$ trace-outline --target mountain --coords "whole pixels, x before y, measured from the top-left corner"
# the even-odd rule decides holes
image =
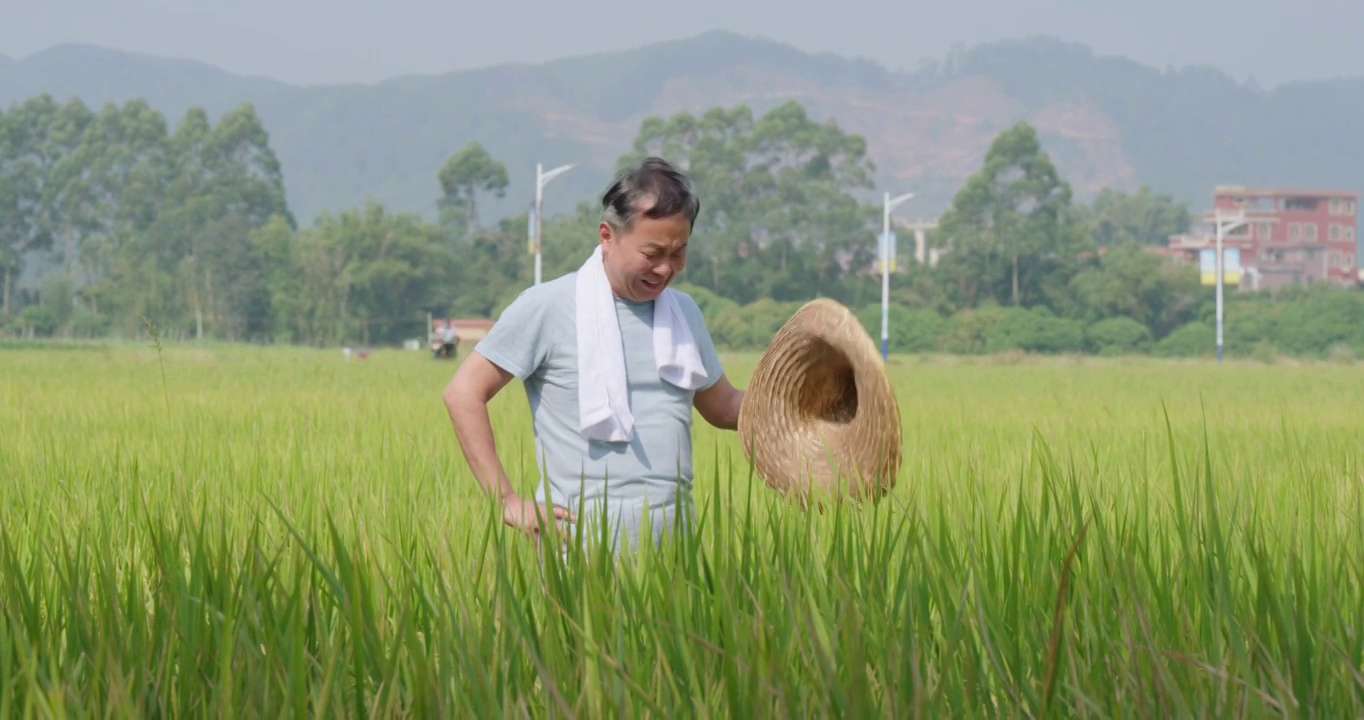
[[[164,59],[83,46],[59,46],[20,60],[0,63],[0,107],[43,92],[63,100],[74,96],[93,106],[141,96],[176,122],[188,106],[202,105],[214,116],[242,102],[253,103],[269,130],[285,172],[289,201],[300,221],[374,197],[392,208],[434,214],[437,171],[447,156],[476,139],[507,165],[511,184],[505,199],[485,202],[484,217],[521,212],[533,197],[534,163],[580,165],[546,188],[546,211],[559,213],[595,196],[607,185],[616,157],[631,144],[639,122],[646,116],[747,102],[757,113],[791,98],[866,138],[885,191],[917,193],[902,214],[933,217],[980,163],[993,136],[1019,119],[1030,120],[1081,199],[1105,187],[1132,189],[1144,183],[1203,209],[1215,184],[1364,188],[1364,136],[1354,130],[1364,111],[1364,78],[1290,84],[1268,92],[1205,67],[1162,71],[1050,38],[1031,38],[981,45],[914,72],[894,72],[865,60],[807,53],[783,44],[714,31],[684,40],[533,65],[505,65],[432,76],[407,76],[369,85],[295,86],[264,78],[237,76],[197,62]]]

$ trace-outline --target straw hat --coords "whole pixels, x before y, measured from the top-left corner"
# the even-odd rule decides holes
[[[812,488],[820,492],[840,491],[856,499],[878,499],[895,485],[901,460],[901,430],[898,404],[877,347],[855,316],[845,306],[828,299],[817,299],[802,306],[773,337],[750,381],[740,413],[738,430],[746,455],[770,488],[805,499]]]

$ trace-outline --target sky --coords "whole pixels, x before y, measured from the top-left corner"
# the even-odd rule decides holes
[[[1266,88],[1291,80],[1364,76],[1364,46],[1357,37],[1364,28],[1364,0],[815,0],[662,0],[655,2],[616,0],[207,0],[0,0],[0,54],[21,58],[57,44],[82,43],[154,55],[198,60],[232,72],[303,84],[371,82],[399,75],[438,73],[511,62],[537,63],[565,56],[620,50],[719,29],[785,42],[808,51],[870,58],[894,70],[913,70],[924,59],[941,59],[952,47],[1043,33],[1088,45],[1100,54],[1122,55],[1159,68],[1196,64],[1216,66],[1241,81],[1251,78]]]

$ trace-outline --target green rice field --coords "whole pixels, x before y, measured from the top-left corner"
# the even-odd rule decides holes
[[[830,507],[822,515],[782,502],[748,471],[737,435],[696,424],[697,531],[616,563],[595,548],[542,564],[530,542],[506,527],[467,471],[439,394],[455,368],[422,352],[382,350],[361,362],[328,350],[136,345],[0,349],[0,715],[26,717],[711,717],[1360,717],[1364,711],[1364,366],[1099,359],[891,358],[904,424],[905,466],[894,493],[878,505]],[[528,410],[516,384],[494,401],[494,423],[502,458],[527,494],[535,483]],[[731,379],[744,386],[757,357],[728,356]]]

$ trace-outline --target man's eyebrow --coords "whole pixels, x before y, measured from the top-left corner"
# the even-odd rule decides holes
[[[660,250],[664,249],[665,245],[663,242],[655,240],[653,241],[649,241],[644,247],[648,250]],[[684,249],[688,246],[689,240],[684,240],[678,247]]]

